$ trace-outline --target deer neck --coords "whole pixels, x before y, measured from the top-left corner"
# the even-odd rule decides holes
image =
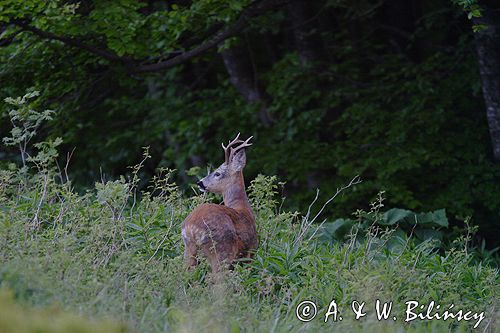
[[[249,215],[253,218],[253,212],[246,194],[245,189],[244,179],[241,171],[240,174],[236,176],[236,180],[235,183],[223,192],[223,197],[224,205],[235,210],[239,212],[245,213]]]

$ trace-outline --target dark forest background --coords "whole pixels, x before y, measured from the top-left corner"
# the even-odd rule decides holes
[[[258,174],[277,175],[284,185],[285,205],[304,212],[320,187],[320,200],[326,200],[342,184],[359,174],[364,181],[338,199],[328,212],[331,218],[347,216],[356,209],[365,207],[384,189],[385,205],[426,212],[444,207],[453,223],[469,215],[490,247],[497,243],[500,214],[500,5],[493,1],[456,0],[380,1],[307,0],[91,1],[6,1],[0,1],[0,98],[17,97],[35,90],[41,94],[31,102],[34,108],[56,110],[54,119],[38,131],[37,139],[62,137],[61,162],[73,151],[69,171],[75,186],[82,190],[103,177],[109,180],[130,172],[127,167],[141,160],[144,145],[151,148],[143,177],[152,177],[159,167],[176,168],[177,182],[188,189],[210,164],[219,165],[223,155],[220,145],[241,132],[243,136],[255,136],[245,176],[249,181]],[[20,162],[16,148],[0,147],[0,165],[7,167],[13,161]],[[0,103],[2,138],[12,129],[6,115],[11,105]]]

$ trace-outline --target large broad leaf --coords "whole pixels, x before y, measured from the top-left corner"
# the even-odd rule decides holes
[[[441,241],[443,237],[443,233],[444,232],[433,229],[418,229],[420,230],[415,230],[415,234],[417,238],[423,241],[431,240],[432,239]]]
[[[440,227],[448,227],[448,218],[447,220],[445,209],[441,209],[433,212],[423,213],[417,215],[417,223],[420,224],[424,225],[427,227],[431,226]]]
[[[389,210],[384,213],[382,219],[379,223],[381,225],[393,225],[402,223],[405,219],[413,218],[412,217],[416,214],[408,210],[398,208],[394,208]]]
[[[317,236],[320,241],[328,243],[337,241],[343,239],[345,235],[351,228],[355,221],[348,219],[343,219],[341,218],[329,223],[325,223],[318,232]]]
[[[386,245],[387,249],[393,253],[401,253],[406,248],[407,244],[408,238],[406,234],[403,230],[397,228],[391,236]]]

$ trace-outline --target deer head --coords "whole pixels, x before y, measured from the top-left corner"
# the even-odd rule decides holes
[[[225,161],[216,169],[197,183],[201,191],[206,191],[218,194],[223,194],[226,190],[228,188],[242,179],[242,171],[246,164],[246,157],[244,148],[252,145],[249,141],[254,137],[252,136],[243,141],[239,139],[240,134],[239,132],[235,139],[229,142],[227,146],[222,145],[225,155]]]

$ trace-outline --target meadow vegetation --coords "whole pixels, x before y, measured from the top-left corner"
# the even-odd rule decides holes
[[[13,106],[10,114],[14,128],[4,143],[17,146],[25,165],[8,164],[0,170],[0,267],[0,331],[4,333],[25,332],[289,332],[307,331],[370,332],[464,332],[472,330],[473,322],[415,320],[404,324],[404,302],[414,299],[425,305],[433,300],[444,306],[454,303],[457,309],[485,312],[484,319],[475,331],[498,332],[498,270],[494,256],[481,256],[469,245],[475,227],[468,225],[465,232],[446,244],[437,237],[418,237],[419,219],[426,223],[426,232],[447,230],[442,211],[424,215],[403,211],[384,211],[384,193],[374,199],[369,210],[356,212],[342,221],[327,221],[321,214],[321,205],[317,201],[302,213],[283,210],[279,194],[281,185],[274,176],[259,175],[251,181],[247,191],[256,216],[260,245],[252,261],[236,265],[235,269],[215,278],[204,263],[190,272],[183,265],[180,226],[187,214],[200,202],[221,200],[212,196],[197,194],[188,197],[171,180],[175,170],[163,169],[145,186],[140,179],[141,169],[150,155],[146,148],[142,159],[127,175],[115,180],[103,179],[83,193],[76,192],[67,176],[67,167],[58,163],[57,140],[39,143],[31,143],[37,123],[50,118],[50,113],[33,111],[21,98],[8,100]],[[307,323],[298,321],[295,307],[304,299],[313,300],[318,306],[318,317]],[[399,320],[377,320],[372,307],[376,299],[394,302],[393,313]],[[324,315],[333,298],[337,302],[344,320],[324,322]],[[350,305],[352,299],[366,302],[366,316],[355,321]],[[415,221],[412,228],[400,233],[409,218]],[[356,186],[357,178],[342,191],[352,191]],[[342,227],[347,231],[336,234]]]

